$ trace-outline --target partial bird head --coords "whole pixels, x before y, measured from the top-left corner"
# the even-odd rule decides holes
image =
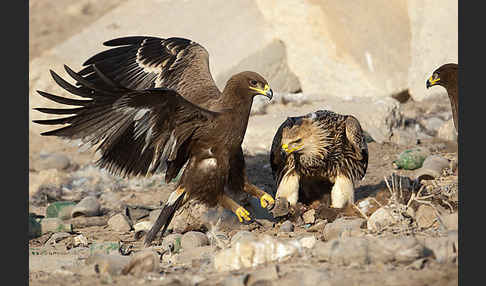
[[[273,92],[265,78],[259,74],[255,72],[250,71],[246,71],[235,75],[229,81],[237,80],[240,89],[246,89],[248,94],[252,97],[259,95],[263,95],[271,100],[273,97]]]
[[[457,84],[457,77],[458,65],[453,63],[449,63],[441,66],[434,71],[430,77],[426,82],[426,85],[427,89],[435,85],[439,85],[447,88],[449,84]]]
[[[299,153],[303,151],[306,145],[306,142],[309,137],[312,136],[311,131],[308,127],[307,124],[300,119],[297,123],[290,127],[285,127],[282,131],[281,147],[284,152],[288,155],[294,153]]]

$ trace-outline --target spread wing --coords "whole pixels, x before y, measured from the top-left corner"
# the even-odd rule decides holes
[[[103,84],[103,81],[94,70],[93,66],[97,67],[104,75],[123,86],[130,89],[142,90],[157,87],[166,87],[174,90],[187,99],[195,103],[202,103],[219,98],[220,93],[211,75],[209,68],[209,55],[204,47],[188,39],[174,37],[165,39],[155,37],[136,36],[113,39],[104,43],[105,46],[113,47],[91,57],[84,63],[86,67],[78,73],[94,84]],[[213,91],[204,93],[196,92],[202,89]]]
[[[81,76],[65,66],[67,72],[80,86],[73,86],[51,70],[51,74],[56,83],[66,90],[75,95],[85,98],[84,100],[66,98],[39,91],[39,94],[53,101],[70,106],[79,106],[66,109],[36,108],[36,110],[50,114],[72,114],[68,117],[46,120],[38,120],[33,122],[48,125],[67,124],[69,125],[41,134],[49,136],[58,136],[71,139],[79,139],[92,146],[98,144],[97,150],[101,151],[102,156],[97,162],[101,167],[105,167],[114,174],[125,176],[153,173],[158,167],[175,160],[180,156],[187,156],[179,153],[179,149],[187,149],[187,142],[201,129],[210,125],[219,113],[204,109],[186,100],[174,90],[165,88],[156,88],[141,90],[136,90],[121,86],[107,77],[93,66],[97,79],[94,83]]]
[[[292,166],[286,162],[288,157],[286,153],[282,150],[281,146],[282,132],[285,127],[292,127],[295,123],[298,117],[288,117],[280,126],[274,136],[272,143],[270,154],[270,163],[272,170],[272,174],[277,187],[279,185],[282,178],[293,166]]]
[[[353,157],[357,160],[361,162],[362,168],[353,168],[358,173],[353,175],[359,179],[363,178],[366,172],[368,163],[368,151],[367,144],[364,137],[362,129],[359,122],[354,116],[348,115],[345,122],[346,130],[346,138],[353,148],[354,152]]]

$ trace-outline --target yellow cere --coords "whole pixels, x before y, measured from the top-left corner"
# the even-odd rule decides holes
[[[289,148],[288,144],[282,144],[282,149],[284,149],[284,150],[287,154],[291,154],[293,152],[301,149],[302,145],[299,145],[294,147],[290,149]]]
[[[429,78],[430,85],[431,84],[432,85],[436,83],[441,79],[438,77],[434,80],[432,76]]]
[[[266,84],[263,90],[258,88],[253,87],[249,87],[249,88],[258,92],[264,95],[264,93],[265,95],[267,91],[268,92],[270,88],[268,84]]]

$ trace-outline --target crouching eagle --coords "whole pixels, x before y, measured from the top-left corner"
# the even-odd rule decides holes
[[[310,192],[315,192],[315,190],[310,190],[311,186],[316,187],[321,194],[326,192],[326,188],[333,187],[330,193],[331,199],[331,207],[342,208],[348,203],[354,203],[354,182],[363,178],[366,172],[368,163],[368,150],[359,121],[351,115],[342,115],[326,110],[320,110],[303,116],[287,118],[280,126],[274,137],[271,149],[270,160],[273,175],[277,188],[275,199],[279,201],[282,197],[286,199],[292,207],[300,200],[299,196],[311,196]]]
[[[92,146],[97,145],[102,157],[96,163],[114,174],[124,176],[150,175],[159,170],[165,171],[165,181],[170,182],[186,166],[176,188],[170,195],[157,220],[145,237],[145,245],[149,245],[161,228],[165,231],[177,209],[190,199],[196,199],[212,207],[218,204],[234,212],[240,221],[251,221],[250,213],[224,193],[225,186],[237,192],[244,191],[260,199],[262,207],[271,207],[275,201],[270,195],[249,182],[245,172],[245,163],[241,146],[245,133],[254,96],[263,95],[271,99],[273,94],[266,80],[255,72],[242,72],[231,77],[222,92],[216,86],[209,69],[209,55],[205,48],[190,40],[181,38],[125,37],[103,43],[112,48],[96,54],[84,63],[85,67],[77,73],[65,66],[66,71],[77,83],[73,86],[51,70],[54,81],[61,87],[82,99],[65,98],[39,91],[40,95],[58,103],[78,107],[63,109],[37,108],[38,111],[50,114],[72,114],[63,118],[33,121],[42,124],[50,125],[65,124],[69,125],[41,134],[81,140]]]

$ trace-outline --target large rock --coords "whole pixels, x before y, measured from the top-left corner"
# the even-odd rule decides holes
[[[407,1],[403,0],[391,2],[384,0],[356,1],[331,1],[317,0],[297,1],[257,0],[258,6],[276,34],[286,45],[289,68],[299,77],[304,93],[344,97],[381,96],[399,92],[407,88],[407,70],[410,60],[409,40],[410,34],[410,25],[407,10]]]
[[[248,70],[254,70],[259,72],[269,83],[274,92],[289,92],[291,93],[299,91],[301,88],[299,80],[293,72],[289,68],[287,64],[285,44],[281,41],[276,39],[261,49],[252,54],[249,55],[232,67],[221,73],[215,79],[218,86],[224,87],[227,80],[236,73]]]
[[[410,42],[411,54],[411,62],[408,71],[408,81],[409,91],[414,100],[420,101],[429,96],[436,95],[447,96],[444,88],[440,87],[431,88],[427,91],[425,82],[435,69],[446,63],[458,63],[458,1],[450,0],[433,0],[429,1],[415,0],[408,0],[408,11],[411,26],[410,28],[411,38]]]

